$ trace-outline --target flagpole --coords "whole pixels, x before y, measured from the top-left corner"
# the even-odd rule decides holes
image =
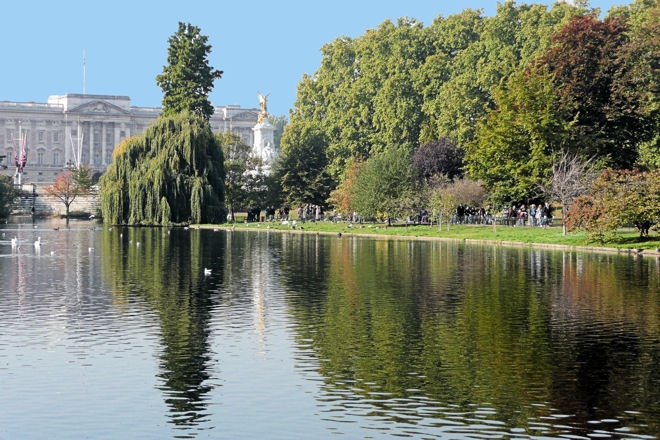
[[[85,51],[83,48],[83,95],[85,95],[86,91],[86,58]]]

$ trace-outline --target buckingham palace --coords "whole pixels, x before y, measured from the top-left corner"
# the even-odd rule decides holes
[[[125,138],[142,133],[160,114],[161,108],[131,106],[129,97],[125,96],[81,94],[51,95],[46,103],[0,101],[0,131],[4,139],[0,153],[3,173],[13,175],[21,156],[25,155],[25,166],[22,171],[23,183],[51,183],[67,167],[87,165],[96,173],[102,173],[111,162],[114,147]],[[255,126],[259,120],[260,110],[243,108],[235,105],[216,107],[210,122],[213,132],[233,132],[247,145],[255,145]]]

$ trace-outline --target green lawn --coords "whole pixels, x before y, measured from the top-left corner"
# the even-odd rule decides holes
[[[352,224],[348,222],[331,222],[327,221],[302,223],[298,221],[295,230],[307,232],[377,235],[385,235],[422,238],[466,239],[499,242],[512,242],[530,244],[561,245],[581,247],[585,246],[602,247],[617,249],[628,249],[655,250],[660,247],[660,235],[653,231],[647,240],[640,240],[638,232],[633,229],[623,229],[619,231],[619,238],[616,242],[603,244],[590,242],[584,233],[569,233],[563,236],[561,226],[542,228],[525,226],[521,227],[482,225],[452,225],[449,229],[445,223],[440,231],[437,225],[408,225],[398,224],[387,228],[382,224]],[[237,217],[235,228],[246,229],[294,230],[291,224],[286,225],[280,221],[253,223],[245,223],[241,217]]]

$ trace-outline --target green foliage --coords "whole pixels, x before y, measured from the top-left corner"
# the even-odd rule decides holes
[[[273,125],[274,129],[274,134],[273,132],[274,140],[274,148],[277,152],[281,151],[281,140],[284,130],[284,129],[288,122],[287,116],[278,116],[268,115],[268,121]]]
[[[512,75],[508,82],[509,88],[497,90],[496,97],[499,104],[499,108],[488,113],[488,118],[478,123],[476,140],[465,146],[466,153],[465,157],[467,174],[472,178],[482,180],[491,194],[491,200],[498,204],[523,201],[535,197],[542,182],[549,177],[554,152],[561,150],[562,136],[566,131],[566,124],[556,116],[557,97],[550,76],[542,68],[531,72]]]
[[[650,228],[660,223],[660,170],[647,172],[623,170],[619,171],[609,169],[604,171],[596,181],[589,193],[576,199],[565,219],[566,226],[570,230],[580,229],[585,231],[595,240],[602,242],[611,241],[616,238],[617,230],[626,225],[633,225],[639,232],[641,237],[648,237]]]
[[[496,16],[486,18],[473,10],[465,10],[459,15],[436,21],[432,27],[445,62],[429,59],[424,67],[424,77],[429,79],[425,88],[423,108],[430,125],[422,130],[424,143],[444,136],[452,138],[460,147],[475,140],[477,124],[485,118],[489,110],[497,107],[496,90],[508,81],[509,76],[522,69],[535,57],[549,46],[552,34],[566,23],[570,16],[579,11],[564,3],[555,3],[549,11],[545,5],[526,5],[508,1],[498,5]]]
[[[208,37],[200,34],[200,28],[179,22],[178,31],[168,39],[169,46],[168,51],[167,64],[163,69],[163,73],[156,76],[156,82],[163,91],[163,115],[170,116],[186,111],[208,120],[214,111],[212,104],[208,101],[208,96],[213,88],[215,79],[221,78],[223,72],[215,69],[208,64],[208,56],[211,50],[211,46],[207,44]]]
[[[125,140],[115,150],[112,163],[100,180],[101,192],[101,209],[104,220],[112,224],[147,225],[164,225],[172,223],[217,223],[225,220],[224,197],[224,162],[222,150],[206,121],[200,117],[186,113],[171,117],[161,117],[145,131],[143,135]]]
[[[456,197],[446,184],[438,182],[431,190],[429,201],[429,206],[438,220],[438,226],[439,230],[442,230],[442,223],[447,222],[448,226],[450,221],[458,203]]]
[[[350,205],[364,218],[378,218],[383,219],[388,216],[392,218],[411,214],[417,207],[416,201],[415,180],[412,170],[410,153],[404,148],[390,148],[370,158],[361,169],[354,182],[351,197]]]
[[[651,168],[658,166],[660,106],[659,80],[660,12],[656,1],[638,0],[628,8],[615,8],[616,13],[602,21],[586,2],[557,2],[551,6],[520,4],[510,0],[500,4],[494,17],[485,17],[481,11],[465,10],[460,14],[436,18],[428,28],[413,19],[388,20],[357,38],[340,37],[322,47],[322,63],[314,75],[305,75],[299,84],[296,104],[282,141],[282,150],[299,150],[282,163],[283,189],[289,200],[311,197],[302,188],[309,188],[311,181],[305,160],[291,161],[304,147],[312,150],[316,176],[330,176],[329,184],[343,184],[353,161],[365,162],[389,149],[400,148],[412,153],[422,151],[425,144],[448,137],[465,153],[465,170],[470,178],[483,181],[494,203],[527,202],[540,195],[539,188],[550,181],[553,161],[563,152],[570,152],[582,160],[604,161],[618,168],[641,164]],[[407,195],[398,202],[402,206],[413,202]]]
[[[13,202],[16,194],[11,177],[4,175],[0,175],[0,219],[4,219],[8,217],[11,211]]]
[[[72,178],[80,191],[86,192],[90,190],[92,186],[92,175],[91,170],[86,164],[72,171],[73,173]]]
[[[418,144],[419,133],[424,116],[419,110],[423,100],[416,81],[417,70],[432,52],[430,33],[414,20],[401,19],[395,24],[387,20],[376,29],[369,30],[364,36],[354,39],[344,37],[336,39],[322,48],[323,57],[321,66],[313,76],[305,76],[299,85],[296,106],[291,115],[291,124],[313,124],[323,132],[326,153],[328,161],[327,172],[334,180],[339,181],[352,157],[368,157],[390,145],[401,145],[412,151]],[[287,141],[286,133],[282,141],[285,150]]]
[[[327,172],[326,139],[322,131],[310,124],[293,123],[287,126],[282,140],[283,144],[282,157],[276,162],[273,172],[273,176],[281,187],[282,195],[286,204],[293,206],[309,203],[324,206],[335,183]]]
[[[218,144],[222,147],[224,158],[225,180],[225,196],[226,202],[233,220],[234,209],[240,206],[248,206],[254,203],[254,189],[260,185],[255,184],[255,180],[259,178],[257,171],[261,161],[251,156],[251,147],[243,143],[237,135],[227,132],[215,134]]]
[[[637,114],[645,132],[651,137],[640,141],[638,162],[642,167],[660,168],[660,4],[654,0],[637,0],[629,7],[618,11],[622,16],[627,17],[632,31],[628,32],[629,41],[622,51],[627,62],[625,71],[620,72],[615,81],[613,93],[618,105],[625,111]]]

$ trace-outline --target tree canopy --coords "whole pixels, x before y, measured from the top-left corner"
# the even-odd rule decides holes
[[[423,167],[422,174],[433,173],[429,147],[449,138],[463,155],[463,168],[455,173],[484,183],[492,203],[528,202],[542,195],[538,189],[551,181],[552,167],[565,152],[619,169],[641,166],[659,167],[660,137],[659,40],[660,30],[657,0],[635,0],[630,6],[614,8],[604,20],[584,2],[529,5],[508,1],[499,4],[495,15],[487,18],[482,12],[469,9],[448,17],[439,16],[427,27],[410,17],[387,21],[356,38],[340,37],[322,47],[322,62],[313,75],[304,75],[298,86],[297,98],[282,140],[283,154],[290,154],[280,178],[286,199],[309,197],[310,178],[293,180],[292,176],[311,176],[307,160],[291,161],[291,152],[310,153],[316,167],[315,176],[329,176],[330,188],[314,195],[341,189],[332,196],[346,207],[349,193],[355,195],[356,162],[364,173],[370,161],[389,149],[417,158],[410,166]]]
[[[156,76],[156,81],[163,91],[163,115],[170,116],[186,111],[208,120],[214,112],[213,106],[207,98],[214,86],[215,79],[221,78],[223,72],[210,66],[208,62],[208,56],[211,50],[211,45],[207,44],[208,37],[201,34],[199,28],[190,24],[179,22],[178,31],[168,39],[169,45],[168,50],[167,65],[163,67],[163,73]]]
[[[639,232],[641,237],[648,236],[649,230],[660,222],[660,170],[645,172],[637,170],[616,170],[606,169],[596,180],[589,192],[577,198],[566,216],[566,225],[569,230],[578,229],[585,230],[593,240],[603,242],[613,239],[616,235],[618,228],[627,225],[633,225]]]
[[[162,116],[141,135],[124,140],[113,152],[113,161],[101,179],[101,209],[104,220],[112,224],[147,225],[160,225],[194,223],[219,223],[225,220],[224,195],[224,181],[225,175],[222,150],[207,121],[196,115],[182,113],[171,117]]]

